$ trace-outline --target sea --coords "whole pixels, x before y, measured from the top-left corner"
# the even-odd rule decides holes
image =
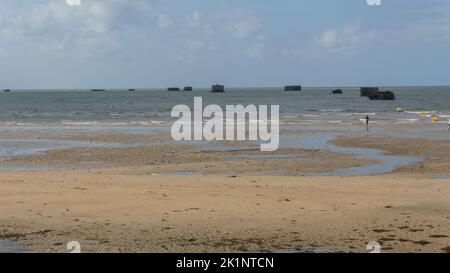
[[[345,123],[358,122],[368,114],[373,121],[388,123],[429,123],[431,117],[438,117],[440,122],[446,122],[450,117],[450,87],[381,87],[381,90],[392,90],[396,96],[396,101],[371,101],[365,97],[360,97],[359,87],[307,87],[300,91],[293,91],[287,92],[280,88],[227,88],[225,93],[211,93],[208,89],[202,88],[191,91],[172,92],[161,89],[137,89],[133,91],[114,89],[108,89],[104,92],[92,92],[88,90],[11,90],[11,92],[0,92],[0,126],[54,125],[75,126],[97,126],[101,125],[120,126],[147,126],[168,123],[172,122],[171,111],[175,105],[182,104],[193,106],[194,97],[203,97],[203,105],[216,104],[221,106],[242,104],[243,105],[280,105],[280,122],[317,123]],[[341,88],[344,94],[340,95],[330,95],[331,90]],[[401,108],[403,112],[396,112],[397,108]]]

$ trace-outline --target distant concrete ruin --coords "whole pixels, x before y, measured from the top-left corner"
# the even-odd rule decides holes
[[[166,90],[171,91],[181,91],[180,88],[176,87],[170,87]]]
[[[394,100],[396,99],[395,94],[391,91],[380,91],[379,87],[361,87],[360,90],[360,95],[363,96],[367,97],[371,100]]]
[[[332,91],[331,94],[343,94],[343,91],[340,89],[336,89]]]
[[[221,93],[225,92],[225,88],[224,85],[213,85],[211,89],[211,92],[216,93]]]
[[[372,94],[371,94],[368,96],[370,100],[394,100],[396,99],[395,94],[391,91],[379,91],[379,92]]]
[[[360,96],[370,97],[369,96],[369,95],[373,95],[377,93],[378,91],[379,93],[379,87],[361,87],[360,90]]]
[[[287,91],[300,91],[302,90],[302,86],[298,85],[288,85],[290,86],[285,86],[284,90]]]

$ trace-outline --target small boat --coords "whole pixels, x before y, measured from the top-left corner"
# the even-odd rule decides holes
[[[133,92],[137,90],[135,89],[128,89],[129,92]]]
[[[187,86],[183,88],[183,91],[193,91],[193,87]]]
[[[91,92],[106,92],[106,89],[91,89]]]
[[[166,90],[169,91],[181,91],[181,89],[177,87],[170,87]]]
[[[8,89],[5,89],[4,92],[10,92],[12,90]]]

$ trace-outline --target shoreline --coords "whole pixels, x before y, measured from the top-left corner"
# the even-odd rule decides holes
[[[27,131],[23,132],[1,132],[0,137],[0,156],[5,146],[9,155],[0,159],[2,166],[1,171],[40,171],[136,167],[157,174],[182,174],[227,175],[231,173],[248,175],[267,174],[331,176],[350,176],[395,173],[422,175],[424,166],[433,165],[428,174],[436,172],[436,176],[450,175],[450,169],[445,167],[446,162],[450,163],[450,156],[444,152],[450,144],[450,133],[437,131],[432,134],[413,135],[409,134],[414,126],[392,127],[374,127],[368,132],[362,130],[361,126],[331,127],[317,127],[319,128],[290,127],[283,130],[280,139],[280,149],[274,152],[256,152],[257,142],[242,141],[238,142],[220,141],[211,143],[206,141],[178,142],[174,141],[167,136],[167,129],[158,131],[151,130],[146,133],[132,133],[120,131],[89,132],[82,134],[76,131],[54,132]],[[25,145],[21,152],[10,153],[7,149],[20,149],[21,145]]]

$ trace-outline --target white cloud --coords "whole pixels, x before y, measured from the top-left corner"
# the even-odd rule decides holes
[[[249,11],[245,10],[234,10],[229,13],[224,15],[227,21],[227,29],[230,35],[236,38],[241,39],[260,37],[264,36],[263,28],[263,24],[259,18]]]
[[[262,58],[265,49],[265,45],[262,43],[258,43],[253,46],[245,50],[245,52],[249,57],[256,58]]]
[[[201,17],[200,13],[199,11],[195,11],[190,15],[186,16],[186,20],[188,25],[192,27],[198,27],[200,25]]]
[[[22,51],[63,57],[69,52],[84,59],[97,58],[118,53],[123,54],[127,50],[132,51],[137,43],[130,44],[129,41],[138,41],[152,53],[162,56],[164,51],[171,54],[184,55],[183,50],[188,50],[190,54],[200,54],[204,55],[208,52],[222,52],[226,54],[241,54],[241,56],[261,56],[265,47],[266,33],[261,19],[248,9],[220,9],[208,11],[208,14],[196,9],[186,16],[176,16],[167,11],[155,15],[153,6],[164,1],[158,0],[83,0],[81,6],[68,6],[64,0],[47,0],[49,1],[30,4],[20,9],[0,4],[0,47],[1,51],[11,55],[14,50],[18,54]]]
[[[256,39],[260,41],[264,41],[266,37],[267,36],[263,33],[261,33],[257,35],[256,38]]]
[[[157,27],[161,29],[166,29],[171,27],[172,25],[172,21],[170,17],[168,15],[164,14],[160,14],[158,17],[157,22]]]
[[[322,32],[319,36],[315,37],[315,42],[319,47],[336,54],[350,55],[358,53],[367,49],[377,36],[375,32],[367,29],[363,29],[360,24],[352,24],[339,29],[335,28],[326,30]]]
[[[173,20],[172,47],[178,43],[183,45],[185,49],[189,50],[188,54],[198,54],[205,55],[219,52],[253,58],[262,56],[265,49],[264,43],[266,38],[264,27],[261,20],[249,10],[237,9],[230,10],[220,10],[213,12],[209,12],[206,17],[201,11],[196,10],[177,21],[177,17]]]
[[[44,3],[34,3],[20,9],[2,9],[0,4],[1,19],[0,30],[3,39],[7,38],[14,47],[20,46],[37,48],[42,51],[66,50],[75,49],[82,54],[93,55],[100,54],[118,47],[122,43],[121,30],[128,27],[138,26],[141,18],[145,18],[146,14],[150,9],[154,0],[135,0],[131,1],[121,0],[97,0],[83,1],[81,6],[69,6],[65,1],[57,0],[50,0]]]
[[[193,51],[198,50],[202,48],[203,48],[204,44],[204,42],[200,40],[188,40],[186,43],[186,47],[191,50]]]

